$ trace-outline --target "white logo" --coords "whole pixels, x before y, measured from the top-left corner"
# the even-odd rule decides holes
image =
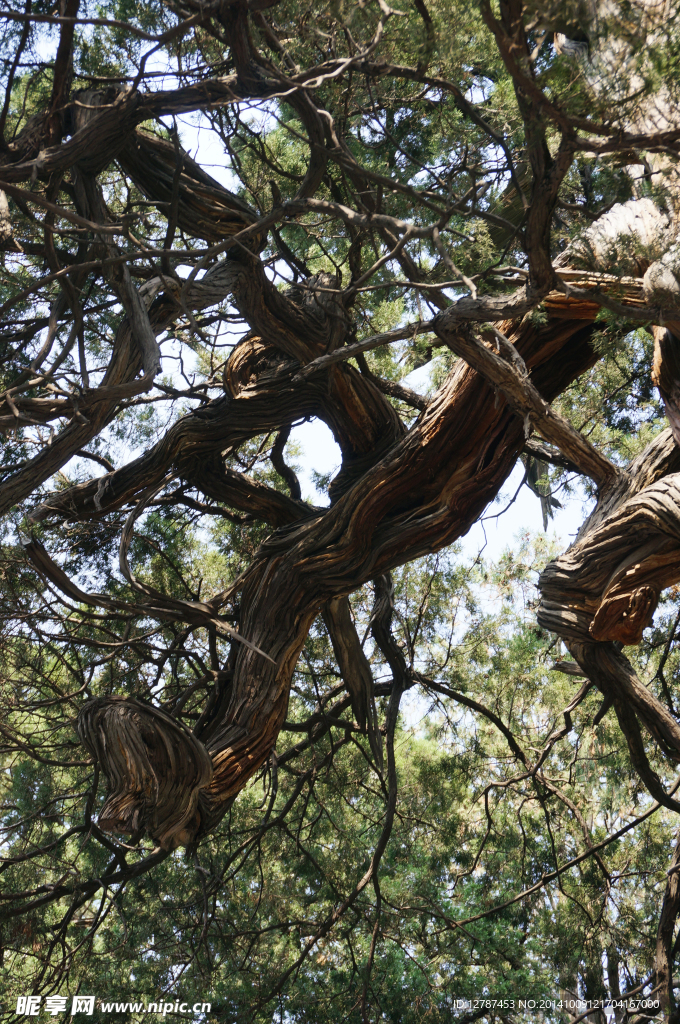
[[[41,1000],[41,996],[21,996],[17,998],[16,1015],[38,1015]]]
[[[84,1013],[88,1015],[92,1015],[94,1010],[95,996],[75,996],[73,1000],[71,1014]]]
[[[67,1003],[67,998],[60,996],[47,996],[45,1003],[45,1010],[53,1016],[66,1011]]]

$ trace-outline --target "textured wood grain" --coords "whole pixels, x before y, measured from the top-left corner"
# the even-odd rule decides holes
[[[666,797],[660,782],[649,766],[639,732],[638,719],[670,758],[680,761],[680,726],[667,706],[644,685],[620,649],[624,645],[639,644],[644,629],[650,625],[662,590],[680,581],[680,451],[668,428],[636,458],[611,492],[604,494],[574,543],[562,556],[547,565],[539,580],[541,599],[537,615],[538,623],[561,637],[587,677],[597,685],[615,709],[633,761],[651,794],[678,811],[680,806]]]
[[[34,519],[99,517],[128,503],[136,504],[123,531],[120,567],[151,613],[218,625],[222,594],[203,602],[173,602],[134,578],[125,556],[135,519],[157,488],[174,475],[237,511],[254,514],[274,527],[240,581],[240,645],[226,689],[200,723],[200,742],[148,707],[112,698],[84,706],[80,733],[110,777],[102,828],[146,829],[167,849],[212,829],[243,785],[265,763],[285,719],[292,673],[311,624],[323,608],[358,723],[368,728],[377,761],[379,745],[367,665],[349,617],[348,594],[369,580],[384,580],[391,568],[452,543],[466,532],[506,479],[532,425],[601,487],[598,507],[573,548],[547,568],[542,579],[541,621],[564,637],[616,701],[623,729],[647,777],[635,719],[625,718],[621,694],[667,751],[680,750],[677,728],[620,658],[613,642],[636,642],[653,614],[660,591],[680,574],[679,467],[666,442],[652,446],[643,465],[622,472],[603,457],[548,404],[596,359],[588,343],[601,304],[642,319],[650,315],[643,277],[666,221],[650,202],[616,207],[587,232],[578,267],[554,267],[549,234],[561,184],[574,157],[573,131],[549,155],[537,107],[520,95],[533,193],[522,228],[529,269],[516,272],[523,285],[511,294],[464,297],[454,303],[435,295],[441,311],[431,325],[442,341],[463,357],[408,431],[372,375],[330,358],[355,340],[350,312],[353,297],[336,275],[317,274],[282,292],[273,285],[257,255],[270,227],[309,215],[338,219],[348,230],[376,232],[414,282],[420,272],[405,248],[406,237],[435,237],[433,225],[401,222],[374,207],[372,186],[307,89],[291,88],[289,99],[307,134],[310,156],[295,197],[260,214],[220,185],[175,145],[137,129],[147,119],[271,95],[281,88],[254,59],[244,6],[216,11],[236,74],[154,94],[122,86],[76,93],[62,111],[62,138],[53,146],[54,116],[38,115],[0,156],[0,184],[71,172],[79,215],[116,268],[113,243],[95,176],[113,160],[168,220],[168,238],[177,227],[218,246],[200,268],[205,276],[174,282],[165,268],[144,297],[124,266],[106,272],[124,311],[103,383],[77,396],[70,420],[47,447],[0,487],[0,508],[7,509],[28,496],[111,421],[121,401],[149,388],[161,364],[156,338],[179,317],[230,300],[251,329],[226,362],[223,396],[180,419],[149,451],[128,465],[53,496],[34,512]],[[314,509],[226,468],[224,457],[259,435],[285,430],[300,417],[318,417],[328,424],[342,452],[342,467],[332,483],[330,509]],[[330,158],[337,159],[363,202],[359,209],[315,194]],[[625,264],[626,278],[608,279],[599,266],[622,236],[647,239],[649,252]],[[28,554],[52,582],[75,600],[81,599],[45,553],[35,543]],[[21,413],[45,424],[71,411],[48,395]],[[403,666],[378,623],[373,631],[401,685],[406,685]],[[509,39],[485,1],[481,11],[510,67]],[[673,406],[671,357],[662,352],[658,379]],[[472,323],[496,324],[486,341],[461,329]],[[527,317],[542,300],[548,319],[542,326]],[[8,398],[0,417],[15,415]],[[85,602],[107,601],[104,595],[85,595]]]
[[[286,715],[291,677],[310,625],[325,603],[344,596],[366,581],[414,557],[447,545],[466,532],[511,470],[524,438],[523,424],[475,371],[462,361],[407,435],[392,429],[390,416],[385,420],[389,441],[383,455],[367,443],[369,463],[323,514],[304,515],[264,542],[242,586],[239,633],[273,659],[274,665],[253,651],[238,652],[227,702],[200,733],[213,765],[213,779],[200,791],[198,835],[215,826],[235,795],[267,759]],[[366,429],[359,415],[340,422],[355,401],[385,403],[382,394],[375,400],[355,369],[337,364],[329,372],[346,374],[342,402],[333,414],[333,384],[323,373],[292,385],[298,364],[254,335],[236,349],[227,369],[225,398],[181,420],[150,454],[128,467],[58,496],[41,514],[99,515],[103,509],[116,507],[146,488],[172,464],[193,463],[196,483],[201,480],[200,466],[210,450],[214,455],[264,429],[279,426],[301,408],[306,393],[310,412],[320,409],[330,422],[338,416],[337,430],[347,448],[361,451]],[[587,343],[593,326],[581,319],[560,319],[541,326],[529,322],[500,325],[517,346],[539,392],[549,400],[597,358]],[[372,411],[368,419],[374,431],[380,420]]]
[[[106,776],[109,788],[98,822],[102,829],[116,833],[135,834],[145,830],[166,851],[188,842],[195,833],[199,822],[198,805],[200,793],[210,784],[213,772],[211,761],[204,747],[184,725],[159,710],[129,698],[113,697],[92,699],[84,704],[78,716],[77,729],[81,741],[96,758]]]

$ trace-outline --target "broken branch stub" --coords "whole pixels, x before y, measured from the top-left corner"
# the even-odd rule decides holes
[[[108,781],[107,797],[98,819],[99,828],[113,833],[134,834],[143,829],[164,849],[170,850],[193,841],[200,824],[199,795],[212,779],[213,771],[211,759],[203,744],[179,722],[157,709],[130,698],[113,696],[89,700],[79,712],[76,728],[81,741],[97,760]]]

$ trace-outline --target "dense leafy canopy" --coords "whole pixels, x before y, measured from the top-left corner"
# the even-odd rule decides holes
[[[146,1020],[139,1010],[102,1010],[101,1002],[209,1001],[211,1022],[517,1021],[520,1000],[535,999],[545,1021],[575,1021],[589,1000],[622,999],[615,1021],[649,1020],[658,1010],[635,1009],[634,998],[652,998],[671,1020],[680,892],[676,769],[680,759],[678,458],[680,293],[678,154],[679,10],[671,2],[376,0],[299,5],[290,0],[12,1],[4,6],[0,59],[6,93],[0,116],[0,396],[2,852],[0,922],[2,1013],[12,1017],[18,995],[95,994],[99,1016]],[[496,561],[457,545],[519,464],[545,529],[559,502],[575,494],[592,515],[570,553],[530,529]],[[298,478],[304,456],[290,430],[302,421],[326,423],[340,448],[341,466],[304,494]],[[427,366],[425,387],[404,379]]]

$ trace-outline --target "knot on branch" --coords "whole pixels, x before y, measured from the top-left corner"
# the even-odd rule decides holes
[[[114,696],[90,700],[83,706],[77,720],[77,730],[80,740],[96,759],[108,781],[107,797],[97,822],[103,830],[117,833],[134,834],[144,830],[164,849],[169,850],[193,841],[200,825],[199,794],[212,781],[213,771],[211,759],[203,744],[184,726],[160,710],[125,697]]]
[[[233,350],[226,364],[223,374],[223,384],[225,392],[232,398],[237,398],[252,385],[265,383],[264,378],[280,370],[286,361],[282,353],[253,333],[245,336]]]
[[[648,584],[635,588],[628,582],[623,585],[618,592],[610,593],[604,596],[590,626],[590,632],[593,638],[598,641],[617,640],[625,645],[640,643],[644,629],[650,624],[660,596],[660,591],[656,586]]]

